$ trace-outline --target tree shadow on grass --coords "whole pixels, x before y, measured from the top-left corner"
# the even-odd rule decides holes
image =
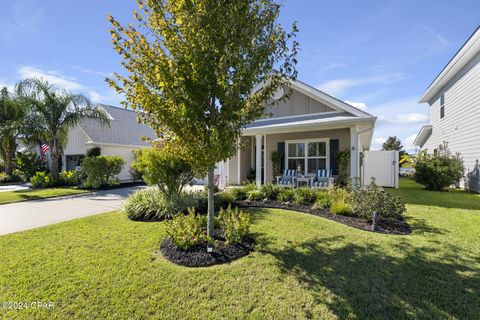
[[[411,217],[407,220],[412,229],[414,234],[419,234],[423,235],[428,234],[437,234],[442,235],[448,233],[448,231],[444,229],[436,227],[428,223],[427,220],[421,218],[415,217]]]
[[[293,275],[311,292],[318,303],[326,304],[332,312],[342,319],[356,317],[363,319],[398,319],[415,318],[430,319],[449,318],[472,319],[480,316],[480,272],[474,265],[478,263],[478,259],[465,256],[460,249],[450,246],[440,254],[437,249],[413,247],[403,240],[394,248],[400,256],[386,256],[379,245],[361,246],[349,243],[339,248],[338,243],[345,243],[343,235],[324,239],[316,238],[300,244],[277,250],[270,247],[262,247],[263,252],[275,256],[281,271],[289,275]],[[325,288],[334,294],[333,299],[324,299]]]

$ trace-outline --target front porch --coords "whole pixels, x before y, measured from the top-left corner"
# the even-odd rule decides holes
[[[238,152],[230,159],[219,164],[218,172],[220,176],[220,187],[239,185],[245,181],[250,170],[255,170],[255,181],[258,186],[267,183],[276,183],[276,178],[273,174],[273,166],[271,158],[272,152],[276,150],[281,155],[280,172],[287,170],[297,170],[297,177],[313,176],[321,169],[331,170],[333,177],[338,176],[338,168],[336,157],[338,151],[347,149],[351,150],[350,163],[350,176],[354,178],[359,177],[360,165],[359,154],[369,146],[373,128],[370,124],[356,124],[348,126],[338,126],[323,130],[321,126],[307,130],[299,128],[276,128],[276,130],[252,130],[247,129],[239,142]]]

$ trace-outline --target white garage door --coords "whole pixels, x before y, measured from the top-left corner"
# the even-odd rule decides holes
[[[362,181],[363,185],[369,185],[372,177],[374,177],[377,185],[385,187],[391,187],[398,188],[399,172],[399,151],[365,151],[363,156],[362,167]]]

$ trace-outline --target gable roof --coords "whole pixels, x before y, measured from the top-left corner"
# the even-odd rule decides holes
[[[370,114],[351,105],[346,102],[339,99],[322,91],[299,80],[288,79],[288,86],[309,97],[319,102],[324,104],[333,109],[337,111],[349,113],[354,116],[364,118],[376,118]],[[264,86],[264,82],[256,86],[252,91],[255,92]]]
[[[480,26],[479,26],[467,40],[432,82],[429,86],[424,94],[419,101],[421,103],[429,102],[432,98],[436,96],[442,88],[472,60],[476,55],[480,53]]]
[[[142,141],[142,136],[154,139],[156,138],[154,131],[146,125],[137,122],[137,116],[136,112],[111,106],[110,105],[98,104],[97,107],[103,109],[107,114],[110,119],[110,127],[107,125],[102,125],[98,120],[92,119],[86,119],[80,122],[79,126],[84,132],[92,143],[99,144],[107,144],[131,146],[150,146],[150,143],[146,141]]]

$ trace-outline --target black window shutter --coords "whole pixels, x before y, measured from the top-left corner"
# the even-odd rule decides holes
[[[281,157],[281,171],[282,175],[285,168],[285,142],[279,142],[277,146],[277,151],[280,153]]]
[[[330,169],[332,170],[332,174],[334,175],[338,175],[338,164],[336,158],[337,154],[339,150],[339,140],[337,139],[331,139],[330,142]]]

